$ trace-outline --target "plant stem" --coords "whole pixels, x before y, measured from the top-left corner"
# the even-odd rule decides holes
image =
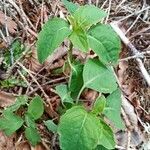
[[[68,63],[70,67],[70,69],[76,71],[73,65],[72,66],[73,54],[72,56],[73,52],[73,44],[70,42],[69,48],[67,53],[67,57]]]
[[[76,104],[78,104],[80,96],[82,93],[85,87],[84,85],[83,85],[79,92],[79,93],[76,100]]]
[[[70,67],[72,66],[70,65],[72,62],[72,56],[73,48],[73,44],[70,42],[69,48],[67,54],[68,64],[69,62]]]

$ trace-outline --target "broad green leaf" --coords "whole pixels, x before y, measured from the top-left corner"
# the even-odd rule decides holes
[[[86,63],[83,70],[83,76],[84,84],[83,86],[97,91],[100,92],[106,93],[110,93],[117,89],[117,85],[116,80],[112,71],[112,70],[103,65],[98,59],[89,59]]]
[[[58,132],[57,131],[57,126],[52,120],[48,120],[44,122],[45,126],[49,129],[48,130],[54,133]]]
[[[76,99],[79,92],[83,85],[83,79],[82,75],[83,71],[83,65],[81,64],[77,65],[74,66],[75,70],[72,70],[72,71],[69,82],[69,89],[71,92],[71,96],[75,99]]]
[[[6,109],[5,111],[4,109],[4,114],[6,111],[13,112],[19,109],[21,106],[26,104],[28,99],[27,96],[21,96],[17,97],[17,98],[14,104],[10,106],[7,108]]]
[[[119,58],[119,54],[121,49],[121,43],[119,38],[115,32],[113,30],[110,25],[98,24],[94,26],[88,31],[88,39],[90,48],[92,48],[94,52],[98,55],[100,59],[103,63],[108,64],[113,63],[111,64],[116,64]]]
[[[73,103],[73,99],[71,98],[70,93],[68,90],[68,89],[67,85],[63,84],[59,84],[61,85],[56,86],[56,93],[60,96],[62,103],[66,103],[64,102],[69,103]]]
[[[102,129],[101,128],[102,133],[100,138],[99,141],[99,145],[103,145],[105,148],[110,149],[114,149],[116,144],[115,143],[114,135],[112,129],[102,120],[100,120],[101,125]]]
[[[82,28],[77,28],[79,29],[74,30],[71,34],[69,38],[70,38],[71,42],[72,42],[74,47],[77,48],[79,48],[81,51],[86,52],[87,52],[89,48],[88,43],[87,36],[85,32]]]
[[[72,14],[78,9],[79,5],[76,4],[68,1],[69,0],[63,0],[63,3],[69,12]]]
[[[74,18],[78,24],[78,26],[84,29],[86,29],[90,27],[90,26],[99,22],[102,18],[106,17],[106,13],[102,10],[100,8],[96,7],[93,5],[86,5],[84,6],[80,6],[79,9],[77,9],[73,15]]]
[[[97,148],[93,150],[110,150],[106,148],[101,145],[99,145],[96,147]]]
[[[69,24],[63,19],[59,18],[54,18],[46,22],[38,36],[37,46],[38,58],[41,64],[42,63],[43,63],[48,56],[52,54],[57,47],[63,42],[65,38],[69,36],[71,32],[69,28]]]
[[[36,128],[28,127],[25,129],[25,136],[27,139],[32,145],[33,146],[37,145],[41,140],[40,135],[37,130]]]
[[[75,106],[70,109],[60,118],[60,122],[58,126],[58,132],[59,136],[60,146],[62,150],[90,150],[95,149],[99,141],[99,137],[101,136],[100,122],[98,118],[94,115],[87,112],[83,107],[79,106]]]
[[[106,106],[104,112],[104,113],[109,120],[112,121],[117,128],[122,129],[124,128],[124,124],[123,123],[120,115],[121,111],[121,93],[120,89],[115,90],[112,94],[109,95],[106,102]]]
[[[24,121],[18,116],[12,113],[12,112],[8,112],[4,114],[4,117],[0,118],[0,130],[3,130],[7,136],[11,135],[12,134],[16,131],[22,126]]]
[[[33,98],[29,104],[28,108],[28,112],[27,113],[31,115],[34,120],[35,120],[39,119],[42,115],[44,111],[43,101],[41,97],[37,96],[34,98]]]
[[[97,98],[94,104],[92,112],[93,113],[97,115],[100,113],[102,113],[105,107],[106,103],[106,99],[103,94],[102,96],[101,94],[101,96]]]
[[[25,114],[25,121],[27,126],[29,127],[36,128],[36,125],[34,120],[30,114]]]

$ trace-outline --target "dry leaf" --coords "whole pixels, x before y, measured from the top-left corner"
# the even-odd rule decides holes
[[[31,148],[31,150],[46,150],[46,148],[41,144],[40,144],[36,145],[36,146]]]
[[[0,150],[15,150],[13,143],[13,141],[14,135],[13,135],[9,137],[8,137],[2,132],[0,132]]]
[[[12,105],[15,101],[16,97],[12,94],[1,91],[0,92],[0,107],[4,107]]]
[[[23,141],[21,142],[15,146],[15,149],[18,150],[31,150],[30,147],[29,143],[27,141]]]
[[[38,72],[40,70],[42,70],[40,69],[44,66],[38,62],[37,56],[37,52],[33,46],[32,48],[32,56],[30,60],[31,61],[30,66],[30,70],[35,71],[33,72]]]
[[[0,13],[0,24],[2,24],[4,26],[7,24],[8,31],[11,33],[16,33],[17,25],[12,19],[13,18],[11,18],[7,16],[6,15],[7,19],[6,21],[5,16],[5,15],[1,10]]]

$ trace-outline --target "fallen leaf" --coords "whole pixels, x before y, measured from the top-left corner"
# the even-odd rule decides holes
[[[21,142],[15,146],[15,149],[18,150],[30,150],[30,146],[28,142],[27,141],[23,141]]]
[[[46,148],[41,144],[40,144],[36,145],[36,146],[31,148],[31,150],[46,150]]]
[[[0,150],[15,150],[13,142],[14,135],[13,135],[9,137],[8,137],[2,132],[0,132]]]
[[[33,72],[38,72],[40,70],[42,70],[40,69],[44,66],[41,64],[40,64],[37,58],[37,52],[34,47],[31,48],[32,52],[32,56],[30,60],[31,64],[30,62],[30,70],[35,71]]]
[[[7,24],[7,27],[9,32],[14,34],[15,33],[16,33],[17,26],[16,22],[13,21],[11,17],[6,16],[7,17],[7,21],[5,18],[5,15],[1,10],[0,13],[0,24],[4,26]]]
[[[13,94],[4,92],[2,91],[0,91],[0,107],[6,107],[12,105],[15,101],[16,98]]]

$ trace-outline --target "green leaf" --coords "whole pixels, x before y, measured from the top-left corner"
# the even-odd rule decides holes
[[[4,114],[4,117],[0,118],[0,130],[3,130],[7,136],[11,135],[12,134],[16,131],[22,126],[24,121],[18,116],[12,113],[12,112],[8,112]]]
[[[36,128],[28,127],[25,129],[25,136],[27,139],[32,145],[33,146],[37,145],[41,140],[40,135],[37,130]]]
[[[6,111],[5,109],[3,113],[7,112],[5,111],[13,112],[19,109],[21,106],[26,104],[28,100],[28,97],[26,96],[21,96],[17,97],[17,98],[14,104],[10,106],[7,108],[6,107]]]
[[[73,16],[78,24],[78,26],[84,29],[86,29],[90,27],[90,26],[99,22],[102,18],[106,17],[106,13],[102,10],[100,8],[96,7],[93,5],[86,5],[84,6],[80,6],[78,10],[77,8],[77,10],[73,15]]]
[[[98,59],[89,59],[86,63],[84,67],[83,73],[83,77],[84,83],[83,87],[85,87],[95,90],[99,92],[108,93],[110,93],[117,89],[117,85],[116,80],[112,71],[112,70],[103,65]]]
[[[78,9],[79,5],[76,4],[68,1],[69,0],[63,0],[63,3],[69,12],[72,14]]]
[[[10,67],[12,65],[11,62],[12,64],[10,57],[11,57],[10,48],[13,52],[13,58],[15,62],[20,56],[22,56],[23,51],[25,50],[25,46],[21,44],[21,40],[20,42],[17,38],[12,41],[10,47],[9,45],[9,49],[8,49],[3,53],[4,61],[3,59],[4,68]],[[13,81],[10,79],[11,80],[7,79],[4,81],[8,80],[9,81]],[[19,84],[17,81],[16,82]]]
[[[114,149],[116,144],[115,143],[114,135],[112,129],[102,120],[100,120],[101,125],[102,127],[101,132],[102,130],[102,133],[99,140],[99,145],[103,145],[105,148],[110,149]]]
[[[57,47],[63,42],[65,38],[69,36],[71,32],[69,28],[69,24],[64,20],[59,18],[54,18],[46,22],[38,36],[37,46],[38,58],[41,64],[42,63],[43,63],[48,56],[52,54]]]
[[[34,98],[33,98],[29,104],[28,108],[28,112],[32,117],[35,121],[36,120],[39,119],[42,115],[44,111],[43,100],[42,101],[41,97],[37,96]]]
[[[30,114],[25,114],[25,121],[27,126],[29,127],[36,128],[36,125],[34,120]]]
[[[93,107],[92,112],[93,113],[97,115],[100,113],[102,113],[105,107],[106,103],[106,99],[102,94],[101,96],[97,98],[95,102]]]
[[[97,145],[101,134],[100,127],[100,122],[98,118],[94,115],[87,112],[83,107],[79,106],[75,106],[70,109],[60,118],[60,122],[58,126],[58,132],[59,136],[60,146],[62,150],[90,150],[94,149]]]
[[[52,120],[48,120],[44,122],[45,126],[49,129],[48,130],[54,133],[58,132],[57,131],[57,126]]]
[[[86,52],[87,52],[89,48],[88,43],[87,36],[85,32],[82,28],[77,28],[79,29],[74,30],[70,36],[69,39],[70,37],[71,42],[72,42],[74,47],[77,48],[79,48],[81,51]]]
[[[57,86],[56,86],[55,90],[56,88],[56,93],[60,96],[62,103],[66,103],[64,102],[69,103],[73,103],[73,99],[71,98],[70,93],[68,90],[68,89],[67,85],[63,84],[61,84]]]
[[[104,113],[108,119],[112,121],[117,128],[122,129],[124,128],[124,124],[123,123],[120,115],[121,111],[121,93],[120,89],[115,90],[112,94],[111,94],[107,97],[106,106],[105,111],[104,109]]]
[[[88,37],[90,48],[92,48],[94,52],[98,55],[101,61],[106,64],[113,63],[111,64],[116,64],[119,58],[119,54],[121,49],[121,43],[119,38],[115,32],[113,30],[110,25],[98,24],[94,26],[88,31]]]
[[[24,87],[28,87],[27,86],[26,82],[20,79],[15,79],[17,78],[13,76],[9,78],[4,80],[0,81],[0,88],[4,88],[8,89],[16,86]]]
[[[79,92],[83,85],[83,79],[82,75],[83,71],[83,65],[81,64],[77,65],[74,66],[75,70],[72,70],[69,82],[69,89],[71,92],[71,96],[74,98],[72,99],[76,99]]]

